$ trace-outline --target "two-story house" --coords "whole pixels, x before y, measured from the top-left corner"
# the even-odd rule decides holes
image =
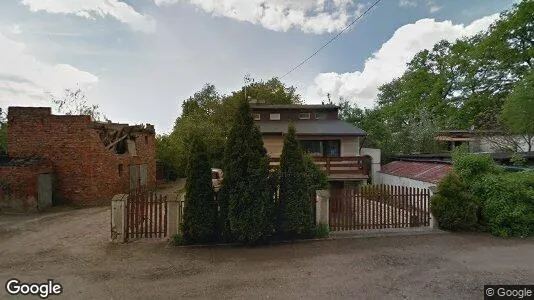
[[[330,104],[324,105],[281,105],[251,104],[254,120],[259,127],[263,137],[264,145],[271,159],[271,166],[276,167],[279,163],[283,145],[284,135],[287,131],[289,124],[294,124],[299,139],[303,148],[312,155],[316,164],[320,166],[327,175],[330,182],[338,186],[359,184],[368,181],[371,173],[372,160],[370,156],[362,155],[362,143],[366,136],[364,131],[340,119],[338,107]]]

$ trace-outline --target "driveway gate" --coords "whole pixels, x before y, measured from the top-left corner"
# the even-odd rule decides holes
[[[126,239],[131,238],[162,238],[167,236],[167,196],[157,195],[154,190],[146,189],[148,188],[139,187],[136,189],[131,191],[128,195],[128,199],[126,203],[126,231],[125,233]]]
[[[430,222],[429,202],[430,196],[430,190],[402,186],[380,185],[363,185],[355,189],[341,189],[332,191],[329,206],[329,224],[330,230],[337,231],[369,229],[402,228],[410,227],[429,226]]]

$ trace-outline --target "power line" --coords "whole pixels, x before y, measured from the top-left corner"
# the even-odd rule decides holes
[[[354,20],[333,37],[327,42],[319,48],[311,55],[305,59],[300,63],[294,67],[289,71],[279,78],[281,79],[288,75],[298,68],[303,65],[322,50],[335,40],[356,22],[362,18],[364,16],[382,0],[377,0],[361,14]]]

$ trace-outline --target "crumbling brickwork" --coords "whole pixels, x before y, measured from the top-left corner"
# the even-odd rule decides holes
[[[68,115],[51,115],[51,108],[33,107],[8,107],[8,157],[40,157],[50,160],[53,166],[55,175],[54,190],[54,197],[64,203],[79,206],[88,206],[108,204],[114,194],[127,192],[130,187],[129,166],[147,164],[147,185],[154,185],[156,180],[155,137],[153,127],[149,126],[145,130],[137,129],[126,124],[109,124],[92,122],[90,116]],[[118,154],[113,145],[107,147],[103,141],[101,128],[105,126],[130,129],[120,142],[128,141],[130,147],[135,144],[134,151]]]
[[[39,174],[52,173],[53,168],[50,162],[42,159],[33,159],[12,159],[4,161],[0,161],[0,210],[35,211],[38,209],[38,178]]]

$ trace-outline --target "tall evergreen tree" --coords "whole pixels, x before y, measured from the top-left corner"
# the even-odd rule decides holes
[[[313,210],[309,195],[308,180],[305,159],[299,143],[296,137],[296,131],[294,125],[289,125],[287,136],[285,136],[280,165],[280,189],[278,223],[278,231],[284,235],[290,237],[296,237],[309,234],[313,226]]]
[[[268,237],[273,231],[273,203],[268,181],[269,173],[269,162],[260,132],[253,120],[248,102],[243,99],[240,103],[231,128],[226,145],[224,160],[223,158],[225,176],[220,193],[221,223],[224,238],[247,243],[256,243]]]
[[[192,139],[191,152],[189,159],[187,176],[184,214],[182,227],[184,239],[187,243],[195,243],[210,242],[216,240],[217,212],[217,208],[214,203],[214,199],[211,176],[211,167],[208,158],[206,147],[198,135],[193,135]]]

